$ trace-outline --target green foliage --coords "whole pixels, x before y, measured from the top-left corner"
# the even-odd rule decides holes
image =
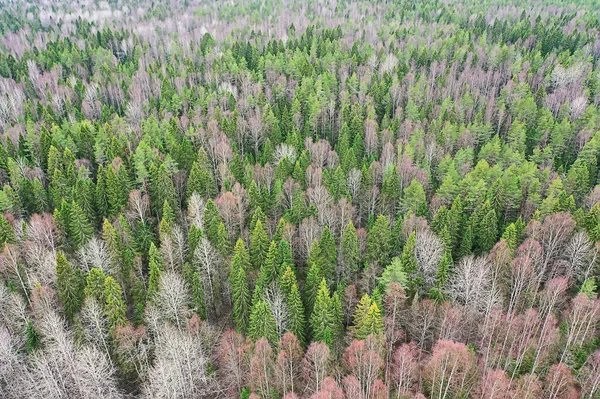
[[[58,297],[63,305],[63,311],[68,320],[73,320],[74,316],[80,311],[83,303],[84,295],[85,277],[80,269],[73,267],[62,252],[58,252],[56,256],[56,271],[57,291]]]

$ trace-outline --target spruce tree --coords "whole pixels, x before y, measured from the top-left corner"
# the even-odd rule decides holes
[[[331,232],[327,225],[323,230],[319,244],[319,248],[321,260],[321,270],[324,278],[329,281],[334,281],[337,262],[337,250],[335,241]]]
[[[249,336],[255,341],[263,337],[267,339],[271,345],[276,345],[278,339],[276,321],[268,304],[264,300],[260,300],[254,304],[250,315]]]
[[[243,333],[247,331],[251,297],[247,273],[250,266],[249,256],[243,241],[239,238],[234,248],[232,257],[230,277],[229,276],[232,296],[234,322],[235,322],[237,330]]]
[[[95,268],[91,268],[86,278],[86,283],[85,287],[84,292],[86,298],[92,298],[96,299],[100,303],[105,303],[104,292],[104,283],[107,276],[105,274],[101,269]]]
[[[158,291],[160,278],[164,268],[162,261],[162,256],[160,252],[156,246],[151,242],[148,258],[149,256],[149,274],[148,287],[147,294],[148,300],[151,300],[156,292]]]
[[[360,265],[360,251],[358,245],[358,239],[357,232],[351,220],[344,230],[341,241],[342,277],[342,281],[348,283],[353,281],[355,276],[358,274]]]
[[[80,311],[84,297],[84,293],[85,279],[81,270],[77,268],[73,268],[62,252],[58,252],[56,259],[57,293],[59,298],[63,305],[65,315],[68,320],[73,320],[73,317]]]
[[[123,293],[120,285],[110,276],[105,279],[104,284],[105,310],[105,314],[107,318],[108,325],[111,332],[116,327],[125,325],[127,321],[126,316],[126,305],[123,298]]]
[[[69,243],[73,249],[78,249],[92,237],[94,231],[92,226],[86,216],[85,213],[77,203],[73,201],[70,206],[68,232]]]
[[[269,241],[267,233],[262,223],[259,218],[256,222],[254,229],[251,234],[250,241],[250,255],[251,263],[254,269],[259,269],[264,262],[266,258],[267,252],[269,248]]]
[[[333,311],[333,306],[326,280],[322,278],[316,296],[313,309],[309,319],[312,335],[312,341],[319,342],[325,342],[326,331],[329,330],[330,334],[336,329],[336,316]]]
[[[367,241],[366,261],[370,264],[377,264],[383,267],[390,263],[390,252],[391,232],[388,219],[383,215],[379,215],[368,234]]]

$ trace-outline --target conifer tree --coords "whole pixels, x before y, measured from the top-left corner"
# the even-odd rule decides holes
[[[231,244],[227,230],[224,222],[220,222],[218,226],[215,247],[219,252],[223,258],[227,258],[231,252]]]
[[[358,245],[358,239],[355,227],[351,220],[343,231],[341,242],[341,248],[342,270],[341,274],[342,276],[342,281],[347,282],[353,281],[359,270],[360,262],[360,251]]]
[[[408,277],[408,286],[407,288],[413,292],[416,290],[419,283],[418,280],[418,268],[415,256],[416,240],[416,234],[414,231],[408,238],[403,250],[400,260],[401,265],[403,270]]]
[[[147,295],[150,301],[159,288],[160,277],[164,269],[162,261],[162,257],[157,247],[151,242],[148,258],[149,256],[149,275]]]
[[[260,266],[254,293],[253,302],[254,303],[258,300],[262,299],[265,289],[272,283],[276,281],[278,276],[277,269],[278,248],[275,242],[271,241],[267,255],[265,259]]]
[[[479,223],[477,235],[476,234],[477,239],[476,243],[480,251],[484,252],[488,252],[493,246],[496,242],[497,236],[498,235],[497,228],[497,218],[495,209],[491,209],[481,218]]]
[[[104,284],[105,312],[109,328],[111,331],[116,327],[125,325],[127,321],[126,316],[126,305],[123,298],[123,293],[120,285],[110,276],[105,279]]]
[[[104,282],[107,276],[105,274],[101,269],[95,268],[91,268],[86,278],[86,283],[85,287],[84,292],[86,298],[92,298],[96,299],[100,303],[105,303],[104,292]]]
[[[289,330],[294,333],[301,343],[305,343],[306,326],[305,313],[305,309],[302,302],[300,293],[297,285],[295,282],[291,288],[290,292],[287,297],[287,303],[289,327]]]
[[[247,271],[250,266],[249,256],[242,240],[239,238],[233,251],[230,276],[230,281],[232,297],[234,321],[238,330],[243,333],[247,331],[251,297],[250,296],[250,290],[248,280]]]
[[[219,225],[222,220],[216,205],[213,201],[209,199],[206,204],[203,215],[203,230],[206,235],[206,238],[210,241],[213,246],[217,244],[218,238],[218,233]]]
[[[73,201],[70,206],[68,232],[68,236],[71,247],[75,249],[79,248],[91,238],[93,234],[93,228],[86,216],[85,213],[77,203]]]
[[[249,335],[254,341],[264,337],[273,345],[277,344],[278,339],[276,322],[269,305],[263,300],[259,300],[254,304],[250,316],[249,331]]]
[[[8,221],[4,216],[5,215],[0,215],[0,250],[6,243],[13,243],[16,239],[14,231],[11,225]]]
[[[337,261],[337,250],[335,241],[331,232],[328,226],[325,226],[322,233],[321,238],[319,242],[319,248],[321,260],[321,268],[322,274],[325,279],[329,281],[334,281]]]
[[[390,259],[390,252],[391,232],[388,219],[383,215],[379,215],[368,234],[367,241],[367,246],[366,261],[370,264],[377,264],[383,267],[389,263]]]
[[[376,302],[371,299],[368,294],[365,294],[358,303],[353,317],[354,323],[352,327],[352,331],[355,338],[360,340],[364,339],[369,335],[380,335],[383,331],[383,320],[381,312]]]
[[[62,252],[58,252],[56,259],[57,292],[58,296],[62,303],[64,308],[64,313],[68,320],[73,320],[73,317],[80,311],[84,297],[84,293],[85,279],[81,270],[77,268],[73,268]]]
[[[262,223],[259,218],[256,222],[254,229],[251,234],[250,241],[250,255],[251,263],[254,269],[259,269],[264,262],[266,258],[267,252],[269,248],[269,241],[267,233]]]
[[[334,313],[334,308],[326,280],[322,279],[316,296],[313,309],[310,318],[310,324],[312,335],[312,341],[319,342],[324,342],[326,337],[326,333],[328,330],[331,335],[336,328],[336,316]]]

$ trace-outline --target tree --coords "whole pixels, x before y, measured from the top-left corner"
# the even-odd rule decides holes
[[[359,270],[360,262],[360,251],[358,245],[358,237],[352,221],[350,221],[343,231],[341,242],[341,269],[339,278],[344,282],[349,282],[353,281]]]
[[[337,319],[338,315],[336,315],[333,301],[330,295],[328,287],[325,279],[322,279],[317,293],[313,310],[310,317],[310,325],[312,333],[312,340],[316,342],[326,342],[331,345],[332,345],[336,338],[335,334],[339,331],[338,321]]]
[[[451,397],[456,398],[469,396],[475,386],[477,374],[475,358],[474,354],[463,344],[445,340],[440,340],[436,344],[433,350],[432,356],[425,366],[424,373],[425,386],[431,397]]]
[[[111,277],[107,277],[104,281],[105,312],[107,319],[108,327],[110,331],[114,330],[117,326],[121,326],[125,325],[127,320],[126,315],[126,305],[123,299],[123,293],[119,284]]]
[[[261,299],[256,302],[252,307],[249,326],[249,336],[255,341],[261,338],[265,338],[270,342],[276,344],[278,340],[277,327],[276,321],[267,302]]]
[[[273,387],[274,367],[273,352],[269,343],[265,338],[257,339],[254,350],[254,353],[250,361],[250,379],[252,390],[263,398],[267,398],[271,397],[271,390]]]
[[[383,320],[380,309],[376,303],[370,298],[368,294],[365,294],[358,303],[354,316],[354,323],[352,327],[353,334],[355,338],[360,340],[365,339],[370,335],[378,336],[382,334],[384,329]]]
[[[68,236],[71,247],[75,249],[79,248],[91,238],[93,234],[93,228],[84,212],[78,204],[74,200],[70,206],[68,222]]]
[[[259,218],[256,223],[254,228],[252,231],[250,241],[250,257],[252,266],[255,270],[260,268],[263,264],[266,258],[269,247],[269,241],[267,233],[262,223]]]
[[[331,232],[328,226],[325,226],[322,232],[321,239],[319,242],[319,247],[321,259],[321,266],[322,276],[327,280],[332,282],[335,278],[335,274],[337,262],[337,249],[335,241]]]
[[[313,342],[308,348],[302,362],[302,379],[305,385],[305,392],[308,394],[313,394],[319,392],[323,387],[324,381],[328,371],[330,358],[330,350],[327,344],[320,342]]]
[[[413,179],[409,185],[404,189],[404,193],[402,201],[402,209],[405,214],[414,214],[418,216],[426,216],[428,212],[427,208],[427,204],[425,192],[422,184],[417,180]]]
[[[390,260],[390,250],[391,232],[388,219],[383,215],[379,215],[376,220],[368,235],[366,258],[366,261],[370,264],[376,264],[382,266],[388,265]]]
[[[230,275],[230,282],[232,295],[233,311],[233,315],[237,330],[242,333],[246,332],[248,325],[248,319],[250,311],[251,298],[248,280],[247,271],[250,266],[249,256],[242,240],[238,238],[233,254]]]
[[[251,344],[247,343],[243,335],[233,330],[226,330],[223,334],[220,340],[218,349],[219,369],[220,381],[222,382],[226,392],[229,397],[239,397],[240,392],[249,373],[248,367],[249,365],[247,360],[248,352],[251,348]]]
[[[56,256],[56,268],[57,294],[63,305],[65,315],[69,320],[73,320],[74,316],[79,312],[83,303],[85,279],[80,269],[73,267],[62,252],[58,252]]]
[[[279,352],[276,360],[275,369],[275,380],[279,391],[284,396],[289,392],[295,392],[295,390],[300,390],[299,381],[299,377],[303,355],[303,351],[300,342],[292,332],[286,332],[278,343]]]
[[[344,380],[344,387],[356,387],[360,394],[354,397],[362,398],[365,397],[371,397],[378,376],[383,366],[384,362],[380,354],[380,349],[374,336],[370,336],[364,340],[353,340],[350,345],[344,352],[342,359],[343,366],[350,374],[348,377],[356,378],[357,385],[351,382],[353,381]],[[346,389],[347,394],[350,389]]]

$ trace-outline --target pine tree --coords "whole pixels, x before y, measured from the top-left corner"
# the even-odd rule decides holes
[[[170,235],[174,226],[175,226],[176,220],[175,214],[168,201],[165,200],[163,204],[162,217],[159,226],[159,234],[161,237],[166,234],[166,235]]]
[[[119,284],[111,277],[107,277],[104,282],[105,312],[109,328],[112,331],[116,327],[125,325],[127,321],[126,316],[126,305],[123,298],[123,293]]]
[[[321,269],[320,256],[320,252],[318,244],[315,239],[311,252],[307,261],[309,268],[305,283],[305,302],[307,311],[311,312],[313,308],[315,299],[321,282],[323,279],[323,274]]]
[[[400,256],[403,246],[402,230],[403,230],[403,214],[398,214],[393,226],[391,234],[391,256]]]
[[[404,194],[402,202],[402,206],[404,214],[414,214],[418,216],[427,216],[427,204],[425,192],[423,187],[421,183],[417,180],[413,179],[409,185],[404,190]]]
[[[201,148],[199,154],[199,159],[206,159],[206,163],[200,162],[194,162],[191,168],[187,184],[186,197],[188,200],[195,191],[203,198],[212,197],[216,196],[216,187],[212,175],[208,166],[208,160],[203,148]]]
[[[260,300],[254,304],[250,315],[249,336],[255,341],[263,337],[267,339],[272,345],[276,344],[278,340],[276,321],[272,314],[270,307],[264,300]]]
[[[355,227],[351,220],[343,231],[341,246],[342,270],[342,281],[347,283],[353,281],[359,270],[360,262],[360,251],[358,245],[358,239]]]
[[[250,255],[251,263],[254,269],[259,269],[264,262],[266,258],[267,252],[269,248],[269,241],[267,233],[260,219],[256,221],[255,229],[252,232],[250,239]]]
[[[377,264],[383,267],[389,263],[390,259],[390,252],[391,232],[387,216],[381,215],[377,217],[367,237],[367,246],[366,261],[370,264]]]
[[[84,297],[84,290],[85,280],[81,270],[77,268],[73,268],[62,252],[58,252],[56,259],[57,292],[58,296],[62,303],[64,308],[64,313],[68,320],[73,320],[73,317],[80,311]]]
[[[458,251],[458,257],[460,258],[468,255],[472,253],[473,243],[473,230],[471,225],[469,224],[465,230],[462,239],[461,244]]]
[[[109,216],[109,206],[107,192],[107,185],[104,166],[99,165],[97,175],[96,187],[95,194],[95,198],[98,216],[101,218]]]
[[[286,240],[280,240],[278,246],[277,272],[279,276],[285,271],[287,266],[290,266],[294,271],[294,259],[293,255],[292,250],[289,244]]]

